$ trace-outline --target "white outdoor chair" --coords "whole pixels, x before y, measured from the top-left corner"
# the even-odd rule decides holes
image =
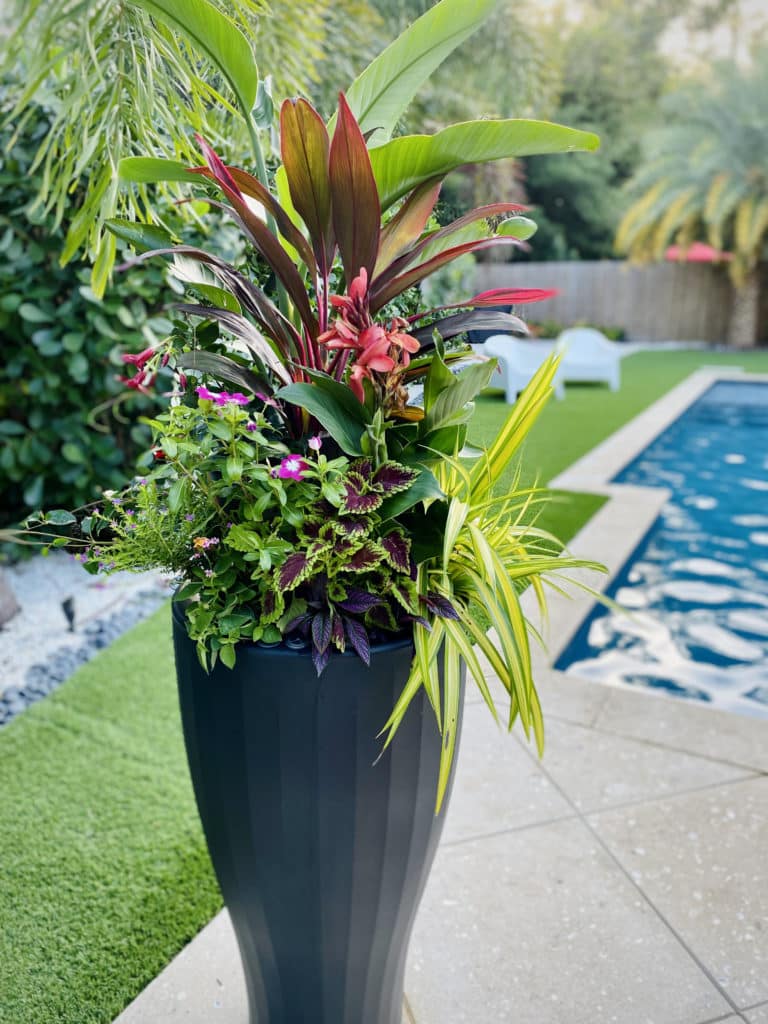
[[[511,336],[499,334],[491,336],[483,344],[473,345],[473,349],[480,354],[498,358],[498,372],[494,374],[490,382],[490,386],[504,388],[506,401],[509,405],[515,402],[519,393],[525,388],[541,364],[550,352],[552,348],[540,346],[535,342],[523,342]],[[556,398],[562,399],[565,394],[561,371],[559,367],[554,380],[554,391]]]
[[[558,336],[557,349],[564,352],[560,368],[563,380],[567,382],[606,382],[612,392],[620,389],[620,346],[606,338],[599,330],[587,327],[574,327],[564,331]]]

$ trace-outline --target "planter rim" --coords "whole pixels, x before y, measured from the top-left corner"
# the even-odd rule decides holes
[[[261,644],[253,641],[239,640],[236,647],[245,651],[252,649],[282,657],[296,657],[311,658],[312,654],[311,645],[301,651],[287,646],[284,641],[274,645]],[[413,634],[410,630],[408,633],[395,634],[392,640],[388,640],[380,643],[372,643],[370,649],[372,657],[379,654],[413,645]],[[187,625],[182,606],[185,602],[179,602],[173,597],[172,602],[172,615],[177,625],[186,630]],[[333,649],[331,657],[358,657],[353,649],[347,647],[343,652]]]

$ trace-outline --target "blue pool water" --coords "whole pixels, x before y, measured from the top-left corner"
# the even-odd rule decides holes
[[[717,382],[618,476],[613,482],[669,488],[673,495],[608,590],[608,595],[632,613],[627,615],[596,606],[556,664],[558,669],[596,680],[657,689],[722,708],[768,718],[768,384]]]

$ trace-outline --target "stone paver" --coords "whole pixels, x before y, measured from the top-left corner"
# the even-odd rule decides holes
[[[768,772],[768,727],[765,721],[731,713],[718,712],[692,702],[644,693],[635,693],[616,688],[602,687],[598,684],[585,684],[608,690],[608,698],[602,705],[595,722],[596,728],[624,735],[643,739],[680,750],[729,762],[763,772]],[[639,699],[649,702],[645,708],[638,703]]]
[[[752,1010],[748,1011],[744,1014],[749,1024],[768,1024],[768,1004],[767,1004]]]
[[[729,1006],[581,821],[570,820],[441,849],[422,906],[411,947],[406,989],[417,1024],[507,1024],[690,1024],[728,1014]]]
[[[586,728],[568,723],[550,720],[547,725],[544,765],[547,772],[582,812],[591,811],[633,801],[642,800],[747,777],[750,773],[743,769]]]
[[[603,812],[590,817],[590,822],[638,885],[681,938],[740,1007],[752,1006],[768,997],[768,778],[758,778],[621,810]]]
[[[517,742],[495,723],[488,708],[483,703],[466,706],[456,778],[442,838],[444,844],[573,815],[573,809],[536,766]]]

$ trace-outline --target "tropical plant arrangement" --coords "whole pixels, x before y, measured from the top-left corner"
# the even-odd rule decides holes
[[[123,357],[133,371],[127,385],[141,392],[161,368],[174,368],[177,388],[167,412],[151,419],[154,462],[144,475],[81,513],[52,512],[29,521],[35,530],[77,526],[77,556],[91,572],[160,567],[177,576],[174,633],[185,738],[198,804],[218,876],[241,945],[252,1012],[260,1022],[297,1020],[399,1022],[407,936],[440,833],[459,731],[465,666],[497,721],[500,717],[481,660],[497,675],[510,701],[506,720],[543,745],[542,713],[531,672],[528,623],[519,598],[530,584],[544,610],[546,584],[559,588],[565,571],[586,566],[535,525],[535,508],[545,495],[535,488],[496,486],[550,396],[557,359],[546,361],[520,397],[488,451],[475,450],[467,440],[476,395],[491,382],[496,362],[475,356],[465,339],[467,329],[526,330],[510,308],[547,297],[547,291],[499,289],[433,309],[421,308],[418,286],[429,275],[462,255],[493,247],[523,245],[536,228],[516,203],[492,203],[441,226],[433,216],[443,177],[464,164],[530,153],[596,148],[596,137],[562,126],[526,120],[480,121],[450,126],[434,135],[389,137],[417,85],[470,30],[466,4],[442,0],[377,58],[343,95],[328,125],[306,99],[285,100],[279,114],[279,165],[272,176],[231,166],[200,136],[203,163],[194,167],[155,158],[129,158],[119,165],[123,179],[143,184],[163,179],[191,183],[241,228],[250,253],[238,267],[194,245],[178,245],[159,225],[112,220],[110,230],[140,251],[131,265],[160,257],[199,268],[187,277],[195,300],[176,306],[181,324],[166,342]]]
[[[389,742],[417,687],[425,686],[445,739],[438,808],[450,770],[459,697],[458,664],[463,657],[494,715],[498,715],[472,644],[477,644],[497,671],[511,698],[510,726],[519,716],[525,731],[543,745],[541,712],[530,672],[527,632],[517,592],[551,574],[580,564],[529,522],[534,491],[493,496],[493,488],[549,396],[555,361],[547,362],[520,399],[490,452],[481,453],[465,446],[474,397],[491,382],[496,361],[474,358],[468,344],[453,341],[474,327],[526,332],[518,316],[483,308],[534,302],[552,294],[542,290],[492,290],[440,308],[405,311],[418,303],[407,292],[434,271],[462,255],[492,246],[521,244],[536,228],[515,203],[496,203],[473,210],[443,228],[432,221],[442,176],[428,169],[396,179],[379,149],[371,150],[343,93],[332,133],[306,100],[285,101],[280,112],[282,166],[278,174],[280,199],[246,170],[227,166],[202,138],[198,139],[207,164],[188,170],[188,177],[214,183],[227,201],[209,199],[231,216],[272,276],[287,311],[254,280],[210,252],[184,245],[148,250],[140,258],[182,256],[207,266],[217,284],[204,293],[221,301],[176,306],[198,324],[193,347],[178,348],[178,337],[124,358],[134,371],[126,385],[143,391],[169,361],[178,369],[178,401],[153,421],[155,467],[123,492],[112,492],[80,522],[87,534],[78,557],[91,572],[162,567],[182,578],[177,600],[187,602],[188,629],[203,665],[235,665],[238,643],[305,637],[319,676],[333,652],[350,647],[368,664],[372,637],[412,630],[416,652],[411,676],[387,726]],[[115,222],[115,233],[141,243],[159,232]],[[438,684],[438,654],[450,670],[442,698]],[[558,126],[541,126],[569,142],[573,133]],[[219,387],[190,383],[192,373]],[[495,625],[497,642],[486,636],[487,622]],[[475,458],[473,469],[464,468],[462,456]],[[392,142],[395,152],[411,140]]]

